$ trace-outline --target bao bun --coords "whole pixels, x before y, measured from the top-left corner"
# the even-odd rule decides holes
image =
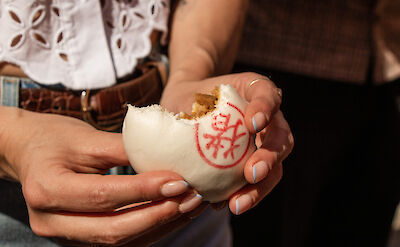
[[[126,152],[134,170],[139,173],[157,170],[169,170],[179,174],[209,202],[216,202],[228,199],[232,194],[246,184],[243,173],[243,168],[246,161],[255,149],[254,139],[245,126],[244,121],[244,112],[247,102],[241,98],[235,89],[229,85],[222,85],[214,91],[214,96],[208,95],[197,95],[191,115],[181,113],[176,115],[168,112],[158,105],[140,108],[129,105],[122,132]]]

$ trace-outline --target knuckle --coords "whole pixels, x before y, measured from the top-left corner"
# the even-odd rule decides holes
[[[245,78],[249,78],[251,80],[256,79],[254,78],[264,77],[266,76],[263,76],[257,73],[253,72],[243,72],[242,74]]]
[[[280,106],[282,103],[282,98],[283,97],[279,96],[277,87],[275,90],[277,91],[276,95],[278,95],[274,98],[276,98],[276,102],[275,100],[277,106]]]
[[[122,239],[116,235],[108,234],[106,234],[100,238],[100,242],[107,245],[113,246],[117,246],[123,243]]]
[[[274,112],[278,111],[282,103],[282,99],[279,95],[278,92],[278,88],[272,85],[269,85],[269,92],[262,96],[262,103],[268,108],[270,109],[267,109]]]
[[[252,100],[253,104],[257,105],[262,111],[269,112],[274,112],[274,113],[278,111],[282,103],[282,98],[281,98],[277,95],[276,97],[272,96],[271,98],[271,94],[264,91],[265,93],[261,95],[260,95]]]
[[[281,129],[281,130],[284,134],[285,137],[287,137],[285,141],[282,145],[281,149],[279,151],[278,155],[277,160],[281,161],[287,158],[288,156],[292,151],[294,147],[294,139],[292,134],[290,130],[286,129]]]
[[[172,201],[166,201],[164,204],[164,205],[160,210],[155,220],[156,223],[163,224],[175,219],[180,216],[179,208],[177,203]]]
[[[51,206],[51,201],[49,198],[49,191],[43,186],[39,183],[30,181],[30,182],[25,183],[23,186],[23,192],[26,203],[32,208],[37,209],[45,209]]]
[[[278,151],[273,151],[275,152],[271,152],[270,157],[271,164],[275,166],[275,164],[276,166],[278,162],[280,157],[280,152]]]
[[[89,195],[88,199],[90,203],[95,205],[99,208],[104,209],[113,209],[113,203],[109,196],[111,193],[111,187],[107,184],[102,184],[100,185],[95,187],[89,194]]]
[[[138,183],[135,189],[136,189],[140,199],[144,201],[150,200],[152,199],[148,190],[148,184],[144,183]]]
[[[49,227],[46,226],[42,223],[36,220],[30,220],[30,225],[31,229],[35,235],[42,237],[52,237],[51,231]]]
[[[123,235],[121,229],[117,226],[119,225],[118,221],[115,221],[109,225],[107,229],[107,231],[102,232],[101,235],[97,236],[94,237],[94,241],[97,242],[107,245],[113,246],[117,246],[122,244],[125,243],[129,236]]]

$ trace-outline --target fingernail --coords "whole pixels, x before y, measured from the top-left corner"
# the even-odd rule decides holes
[[[253,184],[254,184],[265,178],[269,170],[270,166],[269,167],[265,161],[259,161],[253,165]]]
[[[252,121],[255,132],[257,132],[261,130],[266,126],[267,120],[266,116],[265,114],[261,112],[257,112],[252,118]]]
[[[182,213],[186,213],[196,208],[202,203],[203,199],[203,198],[200,194],[196,194],[192,193],[182,200],[182,202],[179,206],[179,211]]]
[[[175,181],[164,184],[161,188],[161,194],[166,197],[169,197],[179,195],[185,192],[189,189],[189,185],[186,181],[180,180],[179,181]]]
[[[251,208],[251,207],[253,203],[252,199],[249,194],[245,194],[240,196],[236,199],[236,209],[235,214],[238,215],[246,211]]]

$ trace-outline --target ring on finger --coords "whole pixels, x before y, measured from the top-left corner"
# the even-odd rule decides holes
[[[268,78],[264,77],[259,77],[261,78],[257,78],[251,81],[247,86],[245,91],[245,95],[247,95],[249,88],[255,84],[257,82],[261,81],[265,80],[263,81],[268,81]]]
[[[256,82],[264,80],[267,81],[269,81],[269,79],[265,77],[259,77],[261,78],[257,78],[253,80],[248,84],[246,88],[245,95],[247,95],[249,88],[255,84]],[[282,89],[278,88],[276,88],[277,95],[281,98],[282,98]]]

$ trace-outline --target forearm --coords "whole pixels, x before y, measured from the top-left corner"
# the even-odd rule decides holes
[[[11,142],[15,142],[16,137],[12,137],[24,131],[22,128],[18,131],[14,130],[14,128],[23,115],[23,113],[19,108],[6,107],[0,106],[0,120],[1,118],[0,125],[0,178],[5,178],[14,180],[18,180],[16,173],[14,169],[9,161],[9,155],[10,150]]]
[[[201,80],[209,77],[227,73],[231,70],[234,62],[240,41],[241,34],[246,14],[248,0],[180,0],[172,18],[171,37],[169,49],[170,65],[170,75],[169,84],[178,83],[182,81],[190,81]]]

